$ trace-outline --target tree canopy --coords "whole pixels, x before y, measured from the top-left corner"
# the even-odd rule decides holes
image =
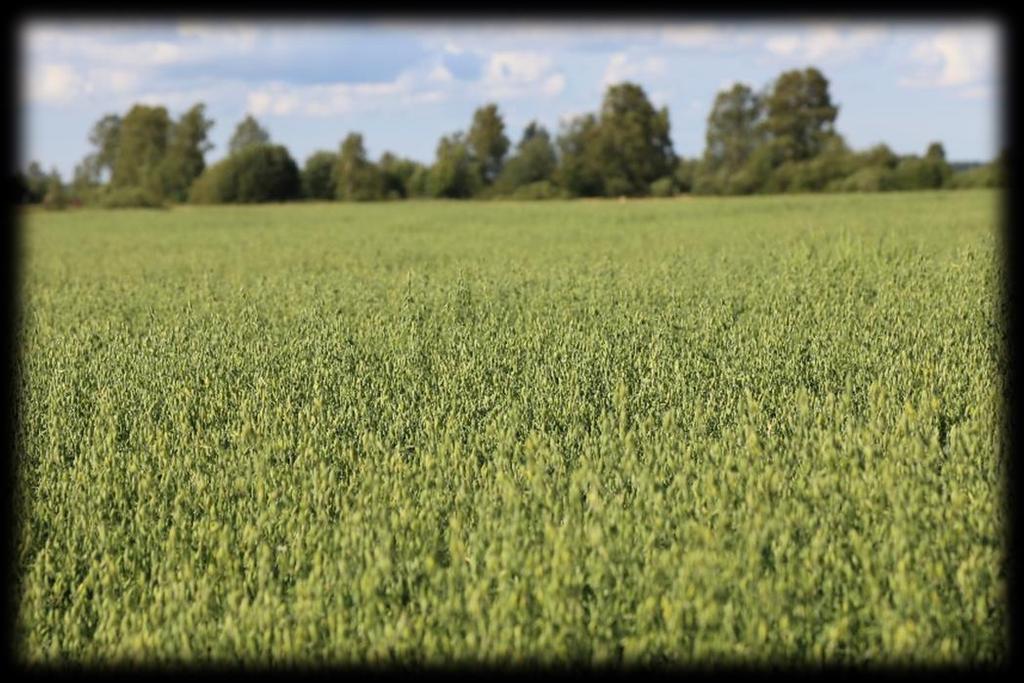
[[[229,141],[229,153],[234,154],[242,150],[252,146],[267,144],[271,142],[270,135],[259,123],[253,116],[247,115],[243,120],[238,123]]]
[[[562,123],[556,139],[537,121],[530,121],[512,150],[503,115],[495,102],[476,108],[468,129],[440,137],[432,164],[424,164],[385,152],[376,163],[368,157],[362,134],[351,131],[335,152],[320,151],[310,155],[300,173],[284,146],[271,144],[269,132],[250,114],[236,125],[228,145],[228,157],[209,168],[205,162],[213,122],[199,102],[172,120],[165,107],[137,104],[123,114],[107,113],[88,132],[92,149],[76,167],[68,186],[33,162],[16,180],[19,200],[34,203],[69,193],[75,202],[88,201],[107,206],[158,206],[170,202],[273,201],[295,198],[354,201],[424,197],[458,198],[485,197],[536,198],[606,196],[669,196],[683,192],[702,194],[833,191],[875,191],[999,185],[1005,181],[1004,165],[996,161],[977,168],[953,170],[941,142],[931,142],[922,156],[897,154],[883,143],[861,151],[852,151],[834,127],[840,109],[831,96],[828,79],[815,67],[785,71],[759,91],[738,82],[718,92],[706,120],[704,152],[690,159],[676,157],[672,143],[668,108],[655,108],[641,85],[625,81],[608,87],[597,111],[580,114]]]

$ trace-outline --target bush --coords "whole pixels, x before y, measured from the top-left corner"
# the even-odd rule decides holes
[[[699,161],[695,159],[680,159],[677,164],[674,176],[674,180],[678,191],[682,193],[688,193],[693,191],[696,177],[699,167]]]
[[[882,165],[862,168],[845,178],[830,184],[829,189],[842,192],[875,192],[893,189],[892,171]]]
[[[101,207],[110,209],[129,208],[164,208],[165,206],[161,198],[151,191],[137,187],[121,187],[123,188],[112,189],[100,195],[98,203]]]
[[[934,189],[942,187],[945,180],[944,167],[946,163],[928,159],[912,158],[907,158],[900,161],[892,173],[892,189],[903,190]]]
[[[542,180],[521,186],[514,191],[511,196],[515,199],[528,200],[557,199],[564,196],[561,190],[548,180]]]
[[[652,197],[672,197],[675,193],[675,183],[672,177],[665,176],[656,180],[650,184],[649,192]]]
[[[301,174],[301,180],[303,196],[310,199],[321,200],[331,200],[335,199],[337,155],[331,152],[321,151],[311,155],[307,160]]]
[[[994,188],[1003,186],[1002,175],[999,168],[996,164],[987,164],[966,170],[953,173],[947,186],[954,189],[987,188]]]
[[[63,187],[59,180],[55,180],[50,183],[46,192],[42,200],[42,206],[47,209],[54,210],[62,210],[66,208],[68,203],[68,199]]]
[[[300,197],[301,185],[299,169],[285,147],[278,145],[260,144],[245,148],[209,168],[194,182],[190,191],[190,200],[194,203],[251,203],[285,201]]]

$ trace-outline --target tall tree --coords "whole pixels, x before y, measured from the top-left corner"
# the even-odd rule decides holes
[[[350,133],[343,142],[338,157],[336,176],[337,181],[336,198],[347,201],[366,201],[382,198],[382,186],[380,174],[374,164],[368,160],[361,133]]]
[[[467,142],[471,153],[478,163],[483,182],[487,184],[493,183],[502,169],[504,158],[508,150],[510,142],[504,131],[504,122],[498,110],[497,105],[492,103],[479,108],[475,111],[471,127],[467,136]]]
[[[213,146],[208,140],[208,132],[215,122],[205,117],[205,105],[198,103],[184,113],[172,127],[167,151],[163,161],[162,168],[165,195],[179,201],[184,201],[187,197],[188,189],[205,168],[205,155]]]
[[[675,157],[669,133],[669,120],[667,107],[656,111],[640,85],[625,82],[608,87],[602,104],[599,123],[599,145],[606,192],[613,194],[642,195],[647,193],[651,183],[660,178],[671,175],[675,166]]]
[[[926,153],[925,158],[930,160],[939,161],[946,161],[946,154],[943,145],[939,142],[932,142],[928,147]]]
[[[307,158],[301,174],[303,196],[310,199],[327,200],[335,199],[337,180],[336,176],[338,163],[338,154],[328,151],[318,151]]]
[[[239,151],[251,146],[270,143],[270,135],[259,123],[252,115],[247,115],[236,127],[229,141],[229,154],[234,154]]]
[[[734,172],[743,166],[762,140],[758,127],[761,108],[759,99],[749,86],[737,82],[729,89],[718,93],[707,121],[706,142],[704,161],[709,170]]]
[[[36,161],[32,161],[28,166],[25,175],[25,187],[26,193],[25,202],[34,204],[41,202],[45,196],[51,179],[49,175],[44,171],[40,163]]]
[[[100,171],[98,167],[97,154],[89,154],[75,167],[71,186],[71,190],[76,199],[84,201],[89,200],[100,186]]]
[[[111,183],[115,187],[141,187],[160,195],[163,189],[160,166],[167,149],[171,123],[167,110],[162,106],[152,107],[144,105],[134,105],[124,118],[120,127]]]
[[[89,134],[89,141],[96,148],[92,155],[95,159],[88,164],[95,167],[100,175],[104,172],[112,174],[114,165],[116,159],[118,142],[122,123],[122,117],[116,114],[107,114],[94,125]]]
[[[438,144],[435,163],[430,171],[429,185],[431,194],[436,197],[459,198],[471,197],[480,189],[481,175],[478,167],[470,151],[469,146],[460,132],[449,136],[443,136]]]
[[[573,196],[602,196],[605,192],[605,188],[602,161],[599,155],[600,129],[597,117],[589,113],[576,117],[564,124],[557,139],[559,162],[556,173],[558,183]]]
[[[43,207],[50,209],[64,209],[67,205],[68,201],[64,186],[58,170],[54,167],[49,175],[45,194],[42,200]]]
[[[389,152],[385,152],[381,157],[377,165],[382,179],[382,191],[385,198],[392,199],[405,198],[415,195],[414,190],[411,186],[414,178],[421,165],[412,160],[400,158]]]
[[[821,150],[824,142],[833,132],[833,125],[838,113],[838,108],[832,101],[829,92],[829,82],[818,69],[810,67],[804,70],[793,70],[782,73],[776,80],[765,101],[765,116],[762,129],[770,136],[784,160],[801,160],[813,157]]]
[[[516,149],[516,153],[506,164],[496,182],[501,191],[506,192],[530,183],[551,180],[557,166],[557,156],[549,134],[538,122],[531,122],[526,128]]]

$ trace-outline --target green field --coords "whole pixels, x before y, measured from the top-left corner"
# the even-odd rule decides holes
[[[16,647],[23,662],[422,663],[538,662],[613,663],[1006,662],[1008,652],[1002,399],[1005,356],[998,194],[968,191],[652,201],[339,203],[133,211],[28,212],[22,228],[21,429],[19,448]]]

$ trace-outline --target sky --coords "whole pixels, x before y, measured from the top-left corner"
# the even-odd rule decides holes
[[[20,31],[21,166],[34,159],[69,179],[76,164],[92,150],[87,136],[94,123],[107,113],[124,114],[134,103],[163,104],[174,118],[199,101],[214,120],[208,164],[223,157],[235,125],[249,112],[269,131],[272,141],[286,145],[300,166],[316,150],[336,150],[348,132],[361,132],[371,158],[388,151],[429,164],[440,136],[468,128],[476,107],[497,102],[513,144],[532,119],[556,133],[574,115],[597,111],[607,85],[628,80],[640,84],[656,106],[668,106],[675,151],[688,158],[703,152],[707,116],[717,92],[741,81],[760,91],[784,70],[817,66],[829,80],[832,97],[839,107],[836,128],[856,150],[883,142],[900,154],[923,154],[930,141],[941,141],[951,161],[989,160],[998,153],[1002,79],[999,25],[992,22],[840,22],[832,19],[776,22],[596,21],[565,22],[403,21],[151,21],[134,23],[26,21]]]

